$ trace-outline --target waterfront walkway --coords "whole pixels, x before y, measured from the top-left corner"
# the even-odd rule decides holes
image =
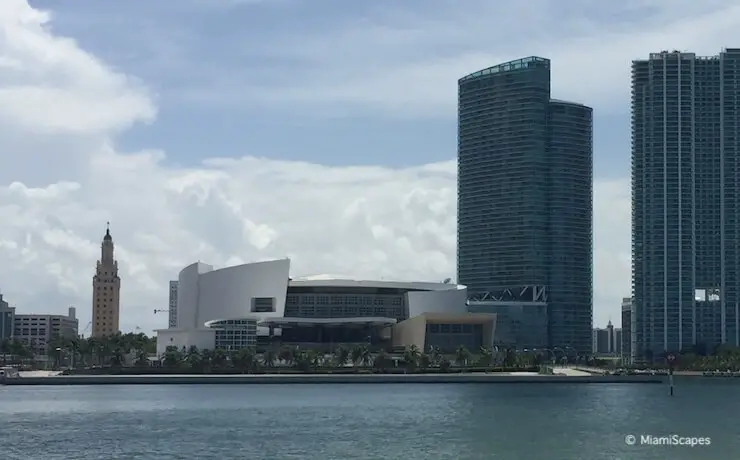
[[[553,374],[558,375],[564,375],[570,377],[582,377],[589,376],[593,375],[593,373],[578,369],[574,368],[564,367],[554,367],[553,370]]]
[[[340,383],[344,384],[357,383],[367,384],[374,383],[397,384],[420,383],[593,383],[659,383],[663,378],[650,376],[612,376],[594,375],[584,372],[576,376],[573,370],[567,369],[568,374],[547,375],[526,373],[503,374],[499,373],[401,374],[249,374],[223,375],[212,374],[200,375],[84,375],[5,378],[0,383],[7,385],[94,385],[139,384],[307,384]]]
[[[19,374],[20,377],[51,377],[61,375],[61,371],[34,370],[36,371],[20,371]]]

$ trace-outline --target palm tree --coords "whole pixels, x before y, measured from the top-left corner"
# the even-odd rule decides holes
[[[429,354],[431,358],[431,364],[435,366],[439,366],[442,356],[441,350],[437,347],[433,346],[430,346],[429,350]]]
[[[515,366],[517,357],[516,351],[512,348],[511,347],[507,347],[504,353],[504,362],[503,360],[504,367],[511,368]]]
[[[427,371],[430,366],[432,361],[430,356],[425,353],[423,353],[419,356],[418,361],[418,365],[420,369],[424,372]]]
[[[366,345],[361,345],[360,348],[360,361],[361,365],[366,366],[371,366],[373,362],[373,358],[368,346]]]
[[[312,364],[312,357],[308,351],[300,351],[297,356],[293,360],[296,367],[302,371],[307,371],[311,368]]]
[[[7,338],[0,341],[0,355],[2,355],[2,364],[5,365],[7,360],[7,354],[8,356],[11,352],[11,341]]]
[[[347,363],[351,356],[350,350],[345,347],[341,346],[333,352],[335,363],[338,367],[344,367]]]
[[[355,366],[357,366],[361,364],[363,360],[363,349],[361,345],[357,345],[352,348],[350,354],[350,358],[352,362]]]
[[[309,360],[312,368],[317,369],[323,366],[324,362],[324,355],[314,350],[310,350],[308,354]]]
[[[282,361],[289,365],[294,364],[297,356],[298,355],[297,351],[301,351],[296,347],[291,347],[286,345],[286,346],[281,347],[278,354],[278,358]]]
[[[262,363],[263,363],[265,367],[272,368],[275,364],[276,359],[277,359],[276,355],[274,351],[270,349],[268,349],[262,356]]]
[[[418,364],[418,360],[420,355],[418,347],[415,345],[409,345],[404,352],[404,361],[406,368],[408,372],[413,372],[417,368]]]
[[[201,353],[204,371],[206,372],[210,371],[210,369],[213,363],[214,353],[214,351],[209,349],[204,349]]]
[[[85,367],[91,366],[93,362],[93,354],[92,339],[81,339],[79,345],[79,349],[82,366]]]
[[[67,348],[69,352],[70,356],[70,361],[69,366],[74,369],[79,361],[78,357],[80,357],[80,352],[81,346],[79,338],[75,336],[67,339]]]
[[[115,348],[111,353],[109,361],[110,365],[114,367],[121,367],[125,365],[126,354],[122,348]]]
[[[191,369],[198,372],[202,371],[204,367],[204,362],[203,357],[199,349],[195,346],[190,346],[185,355],[184,360]]]
[[[470,356],[469,350],[465,346],[461,345],[457,348],[455,355],[455,359],[456,363],[460,366],[467,366],[468,360]]]
[[[149,360],[148,355],[145,351],[141,350],[137,353],[137,358],[135,362],[135,365],[139,367],[149,367]]]
[[[390,361],[389,356],[385,350],[381,350],[376,356],[374,362],[374,367],[382,372],[386,372],[390,365]]]
[[[212,360],[211,360],[214,367],[221,367],[225,364],[227,360],[227,356],[225,351],[222,349],[218,348],[214,350]]]
[[[481,346],[480,349],[479,357],[478,361],[478,365],[485,367],[489,367],[491,365],[492,357],[492,352],[488,347]]]
[[[450,360],[446,357],[445,356],[441,356],[439,363],[439,367],[442,372],[446,372],[450,369],[451,365],[451,364]]]
[[[173,368],[179,367],[182,361],[182,356],[180,352],[176,347],[172,346],[168,346],[165,353],[164,358],[164,365],[168,367]]]
[[[244,373],[249,372],[254,369],[256,362],[254,351],[250,347],[246,347],[238,350],[234,358],[234,364]]]

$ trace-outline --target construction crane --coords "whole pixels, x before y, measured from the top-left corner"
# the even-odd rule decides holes
[[[80,335],[81,338],[84,338],[85,334],[87,333],[90,328],[92,324],[92,320],[91,322],[90,320]]]
[[[169,312],[169,310],[167,309],[154,309],[153,312],[155,314],[165,312]]]

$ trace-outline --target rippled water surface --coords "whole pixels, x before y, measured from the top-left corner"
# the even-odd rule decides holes
[[[238,385],[19,387],[0,387],[0,460],[205,459],[338,459],[456,459],[588,460],[603,459],[740,459],[740,384],[733,382],[699,383],[678,381],[676,397],[670,398],[665,385],[603,384],[517,384],[482,385],[460,384],[424,385]],[[652,434],[658,436],[673,434],[712,438],[710,447],[627,446],[626,435]]]

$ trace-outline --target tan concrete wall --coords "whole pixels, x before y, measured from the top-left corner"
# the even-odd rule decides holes
[[[413,344],[423,350],[425,343],[426,327],[428,323],[441,324],[481,324],[483,327],[483,335],[482,339],[484,346],[491,347],[494,342],[496,326],[496,315],[492,314],[440,314],[430,313],[414,317],[393,326],[392,331],[392,343],[394,347],[407,347]]]
[[[491,320],[483,324],[483,338],[482,336],[483,345],[487,348],[491,348],[494,342],[496,325],[496,319],[494,316]]]
[[[407,347],[415,344],[420,350],[424,350],[425,341],[426,325],[427,321],[425,315],[420,315],[397,324],[393,326],[392,335],[392,342],[394,347]]]

